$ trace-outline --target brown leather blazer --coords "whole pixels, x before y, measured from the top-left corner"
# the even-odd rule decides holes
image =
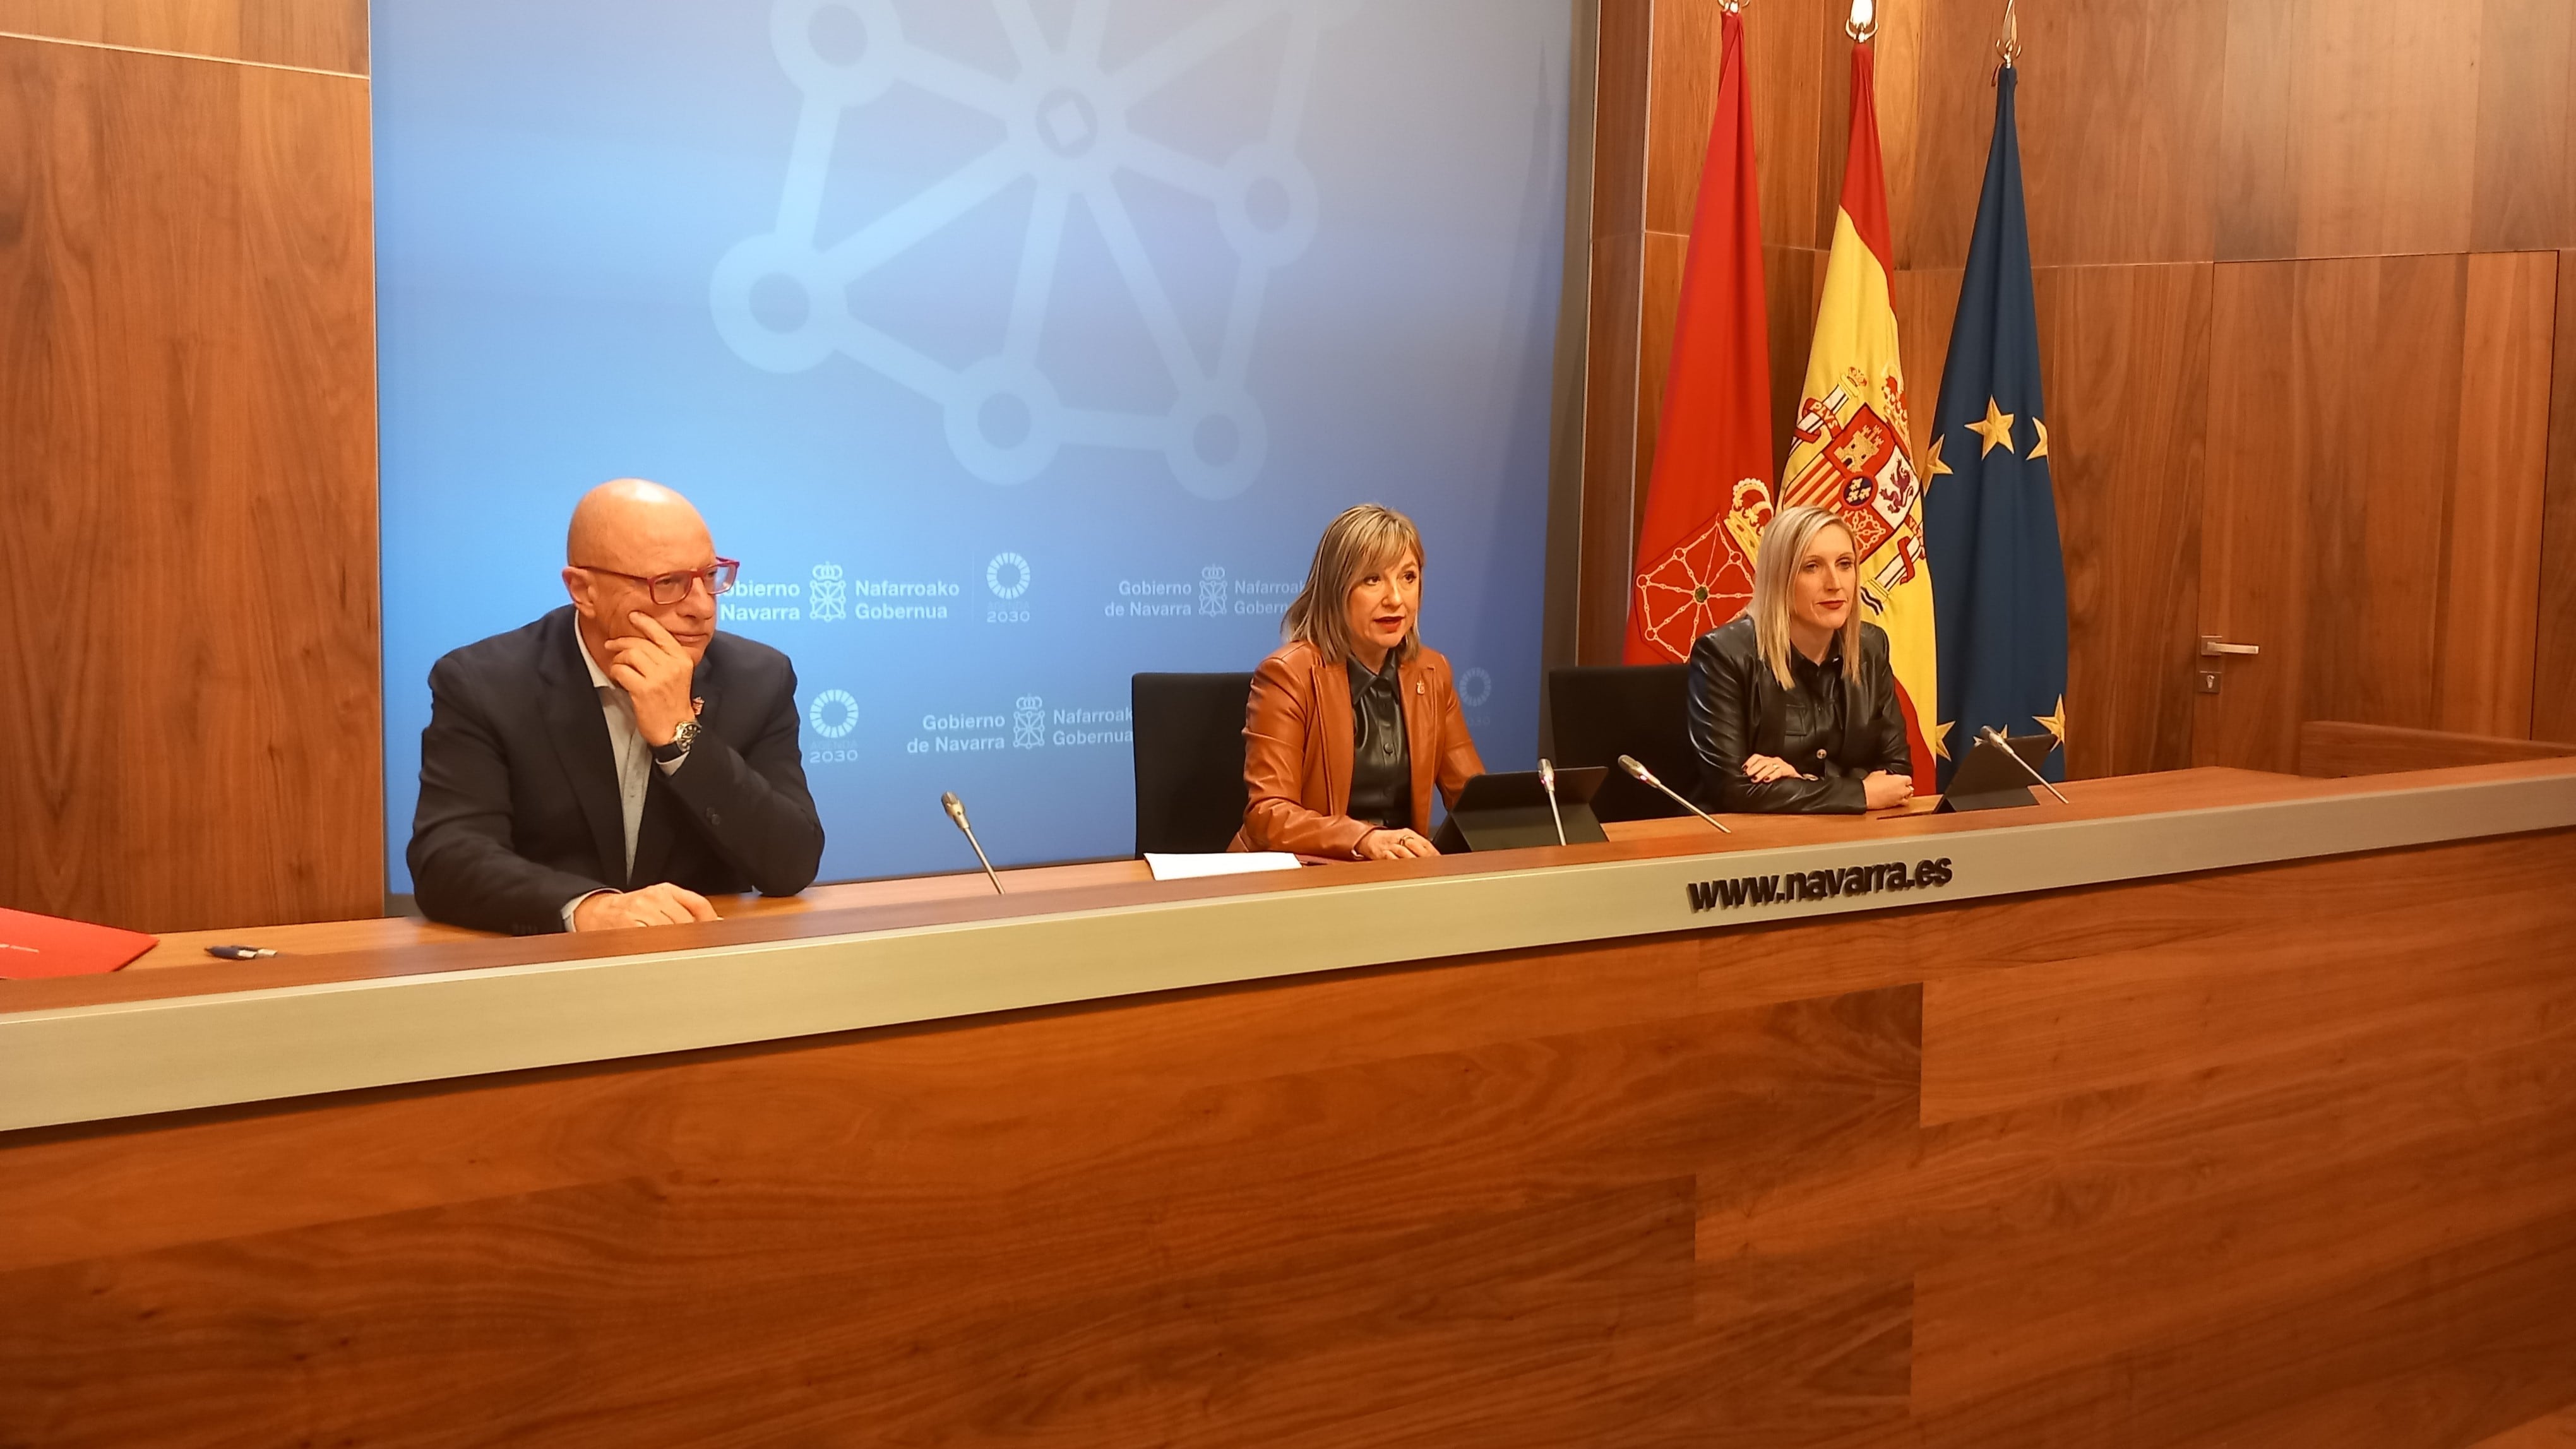
[[[1245,769],[1248,797],[1243,826],[1231,849],[1272,850],[1339,859],[1357,859],[1360,840],[1374,828],[1346,816],[1353,773],[1355,724],[1346,665],[1327,662],[1313,644],[1289,643],[1265,659],[1253,676],[1245,729]],[[1428,834],[1433,787],[1451,804],[1482,767],[1454,688],[1446,657],[1426,648],[1398,667],[1411,760],[1413,817],[1416,828]]]

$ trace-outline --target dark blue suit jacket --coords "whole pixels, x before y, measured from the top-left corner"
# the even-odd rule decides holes
[[[522,628],[456,649],[431,670],[432,718],[423,733],[420,794],[407,856],[418,905],[431,920],[520,935],[562,930],[562,905],[585,892],[671,882],[704,894],[793,894],[813,883],[824,836],[803,774],[793,667],[785,655],[766,645],[718,632],[692,677],[703,732],[677,773],[652,769],[631,873],[626,872],[623,823],[610,736],[594,688],[576,653],[575,611],[567,605]]]

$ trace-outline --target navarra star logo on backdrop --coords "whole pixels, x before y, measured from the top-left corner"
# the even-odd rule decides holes
[[[1221,617],[1227,613],[1226,569],[1217,565],[1208,565],[1201,570],[1198,609],[1202,616]]]
[[[1013,744],[1015,748],[1035,749],[1046,745],[1045,715],[1042,698],[1036,695],[1023,695],[1016,700],[1013,721]]]
[[[1160,453],[1189,493],[1215,499],[1240,494],[1260,473],[1266,454],[1266,420],[1245,384],[1269,276],[1304,253],[1317,229],[1318,185],[1295,151],[1326,7],[1283,0],[1221,0],[1111,69],[1104,56],[1109,0],[1078,5],[1061,42],[1050,36],[1031,0],[993,0],[1016,64],[996,75],[909,36],[894,0],[776,0],[769,35],[779,62],[803,96],[774,229],[739,241],[718,263],[709,288],[716,327],[728,345],[752,365],[783,373],[809,370],[837,352],[938,405],[951,452],[973,477],[1003,485],[1039,476],[1066,443]],[[1033,189],[1000,350],[956,367],[911,344],[852,302],[853,286],[995,198],[1022,186]],[[1075,200],[1107,246],[1174,396],[1159,413],[1066,404],[1038,358]],[[999,122],[1004,138],[844,237],[830,241],[818,233],[837,142],[866,145],[875,126],[893,146],[919,148],[918,117],[870,107],[899,84]],[[1150,101],[1211,59],[1275,46],[1274,92],[1259,101],[1268,132],[1215,162],[1150,137],[1131,124]],[[1122,174],[1162,184],[1207,205],[1232,259],[1233,282],[1211,357],[1191,337],[1154,249],[1118,184]]]
[[[846,585],[841,566],[827,562],[815,565],[811,573],[809,593],[809,617],[817,622],[834,622],[846,619]]]

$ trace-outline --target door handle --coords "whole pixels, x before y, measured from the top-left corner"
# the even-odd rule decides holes
[[[2199,642],[2199,653],[2202,657],[2243,656],[2257,656],[2262,652],[2259,645],[2226,642],[2220,635],[2202,635]]]

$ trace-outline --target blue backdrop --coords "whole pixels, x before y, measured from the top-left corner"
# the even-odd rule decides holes
[[[1127,676],[1138,670],[1247,669],[1271,647],[1322,524],[1348,503],[1377,500],[1411,513],[1427,535],[1425,638],[1451,656],[1488,765],[1527,768],[1535,747],[1549,385],[1562,252],[1569,0],[376,0],[373,31],[378,217],[388,854],[400,890],[433,659],[561,604],[562,530],[572,501],[603,478],[640,474],[689,493],[744,573],[721,626],[786,650],[798,666],[807,770],[827,828],[826,880],[970,867],[935,798],[957,789],[1001,862],[1126,854],[1133,842]]]

